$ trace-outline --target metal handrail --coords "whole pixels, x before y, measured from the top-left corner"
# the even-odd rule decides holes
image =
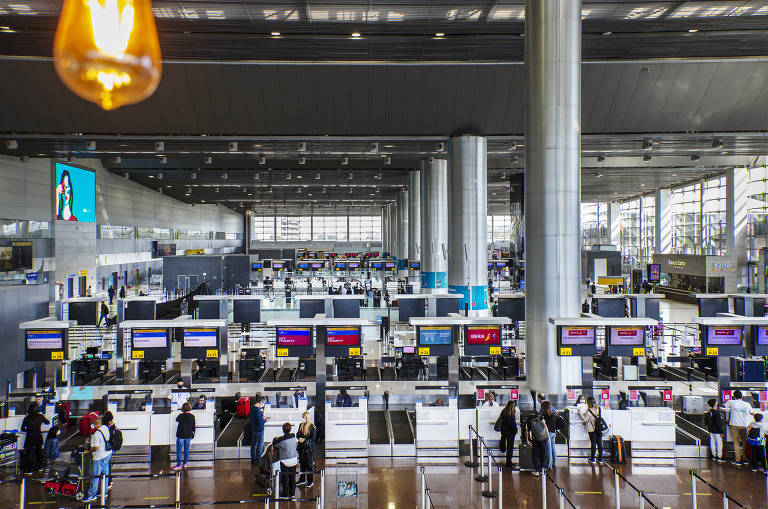
[[[678,431],[690,439],[694,440],[695,443],[697,447],[701,447],[701,440],[697,437],[689,432],[688,432],[680,426],[676,425],[676,431]]]
[[[660,507],[650,500],[643,490],[639,489],[615,468],[609,464],[605,463],[606,466],[614,472],[615,491],[616,505],[616,509],[620,509],[621,505],[620,496],[620,490],[619,479],[623,480],[625,484],[634,490],[638,494],[640,503],[640,509],[644,509],[646,501],[652,509],[660,509]]]
[[[565,501],[569,504],[572,509],[578,509],[565,493],[565,490],[560,486],[557,483],[548,473],[543,477],[544,481],[544,484],[542,488],[542,494],[544,498],[543,503],[543,507],[546,507],[546,480],[547,480],[550,481],[558,492],[559,504],[560,509],[565,509]]]
[[[722,497],[723,508],[728,509],[729,501],[742,508],[746,509],[747,506],[739,502],[725,492],[721,490],[703,478],[694,470],[690,470],[692,493],[692,499],[693,509],[697,509],[696,478],[714,491],[720,494]]]

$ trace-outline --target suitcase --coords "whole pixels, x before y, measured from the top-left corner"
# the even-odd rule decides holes
[[[246,396],[241,398],[237,401],[236,411],[236,415],[241,418],[248,417],[250,412],[250,398]]]
[[[524,471],[534,471],[533,454],[532,446],[531,442],[521,442],[519,446],[519,470]]]
[[[625,443],[623,439],[620,435],[613,435],[610,442],[611,446],[611,457],[612,461],[619,464],[623,464],[627,462],[627,457],[625,449]]]
[[[32,458],[30,453],[27,449],[23,449],[19,451],[19,468],[22,473],[33,472],[35,469],[32,463]]]

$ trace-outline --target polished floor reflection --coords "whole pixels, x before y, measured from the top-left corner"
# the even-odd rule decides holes
[[[455,459],[375,458],[368,460],[352,458],[325,466],[325,507],[370,507],[390,509],[411,508],[420,504],[420,465],[425,464],[426,482],[435,508],[496,508],[498,501],[481,496],[487,485],[474,480],[474,472]],[[699,474],[749,508],[765,508],[767,478],[744,467],[700,461],[680,461],[675,467],[622,465],[619,470],[657,506],[679,509],[692,508],[690,470],[695,469]],[[254,482],[252,469],[247,461],[224,460],[196,464],[182,475],[182,506],[213,507],[209,502],[217,502],[215,507],[265,507],[264,488]],[[614,474],[608,466],[593,466],[580,462],[562,463],[551,475],[577,507],[615,508]],[[174,502],[174,478],[117,479],[109,502],[116,506],[163,506]],[[529,473],[503,471],[503,507],[541,507],[541,479]],[[38,482],[29,482],[27,492],[27,504],[31,507],[64,507],[77,505],[72,499],[48,497]],[[721,496],[700,483],[697,487],[699,509],[723,508]],[[0,497],[10,506],[18,506],[19,492],[17,483],[2,483],[0,487]],[[622,482],[620,492],[622,508],[639,508],[637,493]],[[270,507],[315,508],[315,501],[294,501],[269,502]],[[337,497],[338,484],[357,483],[358,497]],[[298,487],[297,496],[309,499],[320,495],[320,483],[316,481],[312,488]],[[548,482],[548,507],[558,507],[556,489]],[[168,463],[152,462],[152,473],[168,472]],[[493,477],[493,490],[498,489],[497,475]]]

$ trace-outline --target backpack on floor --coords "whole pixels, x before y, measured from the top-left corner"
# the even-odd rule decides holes
[[[239,417],[244,418],[249,416],[251,407],[250,402],[250,398],[246,396],[240,398],[237,402],[236,411],[236,415]]]

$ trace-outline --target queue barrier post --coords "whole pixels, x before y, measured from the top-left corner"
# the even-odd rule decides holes
[[[322,509],[321,501],[321,497],[319,496],[317,496],[316,499],[316,509]]]
[[[542,509],[546,509],[547,507],[547,488],[546,484],[547,482],[547,478],[546,473],[542,473],[541,478],[541,487],[542,505]]]
[[[321,502],[321,507],[325,507],[325,470],[321,470],[320,480],[321,484],[320,488],[321,488],[320,492]]]
[[[279,472],[280,474],[279,470],[273,477],[274,484],[273,489],[273,497],[276,502],[276,507],[278,506],[279,502],[278,503],[279,497],[279,490],[280,486],[279,479]]]
[[[729,502],[728,497],[726,492],[723,492],[722,495],[722,505],[723,509],[728,509],[729,505]]]
[[[621,507],[620,492],[620,480],[618,471],[614,470],[615,495],[615,507],[616,509],[620,509]]]
[[[476,456],[475,448],[480,446],[479,440],[475,440],[473,444],[473,434],[474,430],[471,424],[468,426],[469,430],[469,438],[470,442],[469,445],[470,457],[469,461],[465,461],[464,465],[471,468],[474,468],[478,466],[475,456]]]
[[[498,509],[502,509],[502,478],[503,480],[502,474],[503,470],[501,466],[499,466],[498,469]]]
[[[424,498],[423,509],[430,509],[430,504],[429,500],[430,494],[430,489],[426,487],[424,494]]]
[[[697,509],[697,502],[696,483],[695,474],[693,470],[690,471],[691,483],[692,505],[692,509]]]
[[[180,507],[181,501],[181,471],[176,471],[175,476],[175,503],[177,507]]]
[[[488,491],[492,493],[492,480],[493,476],[491,472],[492,453],[491,453],[490,449],[486,449],[487,451],[487,461],[488,483]]]
[[[425,471],[425,467],[421,465],[420,469],[421,481],[421,497],[422,505],[421,503],[422,509],[426,508],[426,486]]]
[[[480,471],[475,477],[476,481],[483,483],[488,481],[488,477],[485,472],[485,456],[484,451],[490,456],[490,450],[489,452],[485,446],[484,448],[484,442],[478,434],[478,440],[480,448],[479,463]],[[490,469],[487,474],[490,475]]]
[[[639,494],[639,509],[644,509],[645,503],[645,499],[644,492],[640,491]]]
[[[102,508],[106,506],[106,501],[107,481],[105,473],[101,473],[99,477],[100,487],[100,505]]]
[[[25,507],[25,494],[26,482],[26,478],[22,476],[20,486],[19,498],[20,502],[19,505],[20,509],[24,509]]]

